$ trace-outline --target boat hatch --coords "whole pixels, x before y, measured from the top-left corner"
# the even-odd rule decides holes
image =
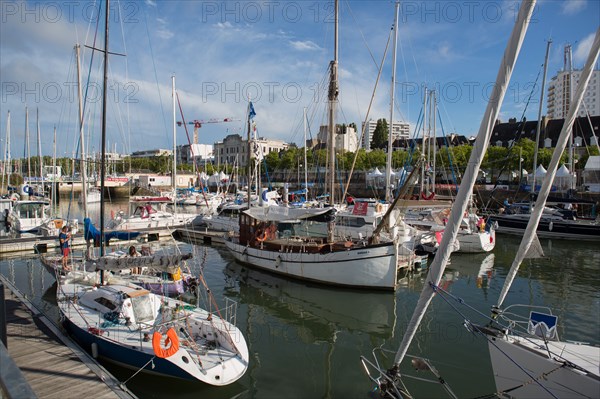
[[[137,295],[139,296],[132,297],[131,300],[133,311],[135,317],[135,321],[139,323],[148,322],[152,322],[155,317],[152,304],[151,297],[148,295]]]

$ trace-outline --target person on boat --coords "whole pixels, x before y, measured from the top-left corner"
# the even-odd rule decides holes
[[[133,245],[131,245],[128,250],[128,257],[138,257],[142,256],[137,250],[135,246]],[[133,275],[134,274],[141,274],[141,268],[139,267],[133,267],[131,271]]]
[[[132,245],[129,247],[128,254],[130,257],[137,257],[142,255],[136,250],[136,249],[134,245]]]
[[[68,226],[63,226],[59,235],[59,243],[62,255],[62,266],[65,271],[69,271],[68,262],[68,258],[70,250],[69,243],[70,238],[71,240],[71,234],[68,230]]]

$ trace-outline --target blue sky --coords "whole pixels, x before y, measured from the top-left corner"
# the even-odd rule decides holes
[[[316,137],[319,125],[325,122],[326,72],[333,50],[332,4],[328,1],[146,1],[111,2],[110,51],[128,56],[111,56],[109,66],[108,142],[120,152],[172,147],[171,75],[175,74],[177,89],[186,120],[232,117],[240,121],[204,125],[200,131],[200,142],[211,144],[231,133],[243,133],[248,95],[254,103],[259,135],[302,145],[302,111],[308,107],[312,135]],[[398,51],[395,117],[415,124],[422,107],[422,86],[437,88],[443,130],[471,136],[477,132],[504,48],[516,17],[519,1],[406,1],[401,3]],[[30,110],[31,153],[36,155],[35,112],[39,107],[43,154],[52,155],[54,125],[58,129],[57,155],[70,156],[75,151],[78,132],[73,47],[76,42],[93,46],[98,3],[85,1],[22,2],[2,1],[0,13],[1,147],[5,146],[7,111],[11,111],[12,158],[24,156],[25,104]],[[600,1],[554,1],[538,1],[500,116],[505,121],[511,117],[537,119],[539,84],[534,90],[531,102],[526,104],[543,63],[547,38],[553,40],[547,80],[563,67],[563,47],[572,44],[574,67],[582,68],[600,21]],[[340,2],[340,38],[339,42],[340,92],[339,123],[361,123],[364,119],[394,17],[394,3],[388,0]],[[100,107],[101,65],[97,53],[90,68],[91,50],[83,49],[83,77],[91,82],[88,93],[92,100],[86,105],[86,129],[91,149],[100,149]],[[389,51],[370,117],[389,119],[391,55]],[[103,48],[103,16],[96,39],[96,47]],[[184,129],[177,128],[177,143],[187,142]]]

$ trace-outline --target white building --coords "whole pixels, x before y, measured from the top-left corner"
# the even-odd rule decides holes
[[[361,147],[368,151],[372,150],[371,149],[371,143],[373,138],[373,134],[376,128],[377,122],[376,120],[370,119],[366,124],[366,130],[363,122],[363,129],[365,132],[361,145]],[[400,139],[408,139],[410,136],[410,125],[407,123],[397,121],[393,123],[392,130],[392,137],[393,141]]]
[[[217,165],[229,164],[230,165],[236,164],[240,167],[246,166],[248,161],[248,141],[243,139],[239,134],[232,134],[225,137],[222,142],[218,142],[214,144],[214,163]],[[279,152],[287,149],[290,145],[280,140],[270,140],[261,137],[256,140],[252,140],[252,151],[251,158],[256,157],[261,160],[270,153],[274,151]]]
[[[168,156],[172,156],[173,154],[172,150],[162,149],[155,149],[151,150],[146,150],[133,152],[131,155],[131,158],[144,158],[153,157]]]
[[[349,126],[343,125],[337,125],[337,129],[335,137],[335,145],[336,151],[344,151],[355,152],[358,148],[358,139],[357,134],[354,128]],[[319,132],[317,137],[319,142],[324,144],[328,142],[328,126],[324,125],[320,127]]]
[[[212,162],[213,158],[213,146],[209,144],[185,144],[177,147],[177,162],[184,164],[193,164],[195,160],[200,163],[208,162]]]
[[[548,87],[548,98],[547,111],[549,119],[564,119],[568,112],[571,98],[573,97],[581,74],[581,70],[574,70],[570,73],[567,71],[559,71],[551,80]],[[592,116],[600,115],[600,70],[595,70],[592,74],[588,86],[584,95],[584,103],[580,108],[577,116],[582,117],[588,113]]]

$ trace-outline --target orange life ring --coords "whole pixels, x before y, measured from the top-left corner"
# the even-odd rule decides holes
[[[169,328],[166,334],[165,344],[166,348],[163,348],[161,343],[163,335],[156,331],[153,333],[152,344],[155,355],[160,358],[167,358],[173,355],[178,351],[179,347],[179,342],[177,334],[173,328]]]
[[[260,242],[264,242],[267,239],[268,235],[266,229],[261,232],[263,233],[259,232],[256,239]]]

